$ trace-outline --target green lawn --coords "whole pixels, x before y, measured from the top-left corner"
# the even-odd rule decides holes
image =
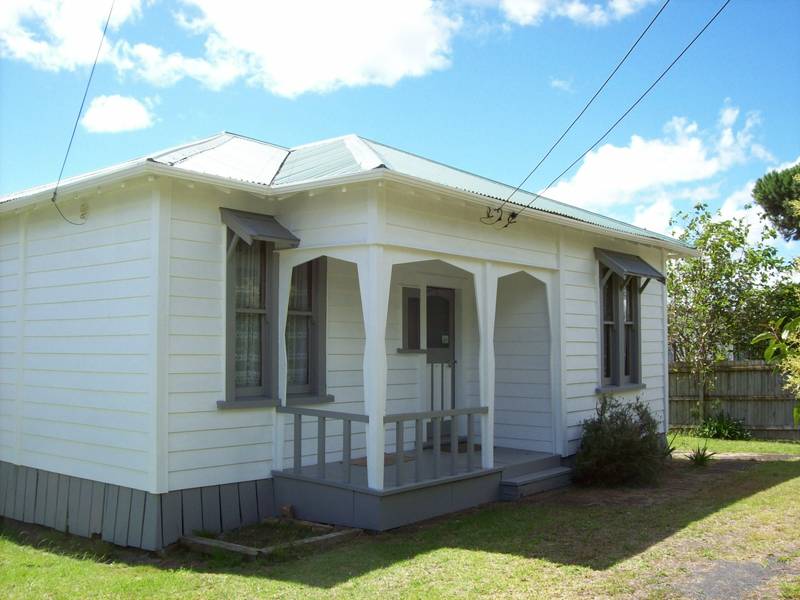
[[[794,441],[768,441],[760,440],[736,441],[701,438],[680,434],[675,437],[673,443],[678,451],[691,451],[707,443],[709,450],[718,453],[755,453],[800,455],[800,442]]]
[[[659,487],[604,490],[568,488],[515,503],[499,503],[417,526],[377,535],[363,535],[343,545],[271,562],[239,562],[222,557],[208,559],[178,550],[161,557],[61,535],[33,526],[0,528],[0,598],[145,598],[150,597],[223,598],[279,597],[284,598],[374,597],[387,598],[487,597],[548,598],[605,597],[688,598],[698,589],[728,583],[761,597],[800,598],[800,499],[800,460],[765,461],[716,460],[708,468],[696,468],[676,458]]]

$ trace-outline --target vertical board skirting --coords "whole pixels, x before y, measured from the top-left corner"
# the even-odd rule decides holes
[[[123,546],[127,546],[128,528],[129,524],[132,493],[131,488],[124,487],[120,487],[118,495],[117,504],[116,519],[113,542],[118,545]]]
[[[181,535],[193,535],[195,532],[203,530],[203,519],[202,496],[200,487],[187,490],[180,492],[174,492],[181,496],[181,502],[183,521],[183,526]]]
[[[0,461],[0,516],[44,526],[83,537],[99,536],[105,541],[119,545],[152,550],[158,550],[198,531],[222,532],[257,523],[276,514],[272,478],[181,490],[160,494],[155,494],[118,485],[94,481]]]
[[[220,505],[221,527],[223,531],[228,530],[235,529],[241,526],[241,521],[239,501],[238,484],[227,484],[220,486]]]
[[[202,529],[207,532],[218,533],[222,531],[221,527],[220,504],[220,486],[208,486],[201,488],[202,510]]]
[[[107,485],[106,490],[104,503],[103,524],[101,534],[104,541],[110,542],[114,541],[115,522],[116,518],[118,493],[119,493],[119,487],[115,485]]]

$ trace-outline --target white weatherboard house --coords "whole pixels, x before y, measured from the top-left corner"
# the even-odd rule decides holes
[[[0,515],[135,547],[158,549],[196,530],[221,531],[253,523],[290,504],[301,518],[381,530],[501,498],[512,498],[565,482],[569,472],[561,460],[577,452],[583,419],[593,416],[599,393],[646,400],[666,430],[667,372],[665,261],[693,251],[674,239],[541,197],[508,229],[481,224],[486,208],[509,196],[510,187],[353,135],[287,149],[227,133],[63,181],[57,204],[79,227],[65,222],[51,203],[52,185],[0,198]],[[513,200],[525,205],[535,196],[519,191]]]

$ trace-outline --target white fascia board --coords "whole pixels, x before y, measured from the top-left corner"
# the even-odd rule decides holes
[[[671,254],[679,256],[699,256],[697,249],[687,247],[681,244],[641,237],[637,235],[613,230],[574,219],[543,211],[536,211],[535,213],[523,214],[524,218],[533,221],[543,221],[585,231],[626,240],[650,247],[667,249]],[[471,192],[437,184],[411,176],[390,171],[384,171],[384,179],[399,183],[410,184],[440,194],[458,197],[471,203],[485,207],[487,201],[494,200],[490,197]]]
[[[272,197],[357,183],[384,180],[417,187],[442,195],[458,198],[483,207],[491,198],[480,194],[434,183],[427,180],[381,168],[334,178],[276,187],[268,187],[263,185],[189,171],[149,160],[142,160],[124,168],[90,177],[60,186],[59,191],[65,195],[74,194],[129,178],[142,175],[159,175],[224,187],[268,197]],[[698,256],[699,252],[682,244],[656,240],[610,229],[543,211],[521,215],[532,221],[542,221],[625,240],[656,248],[664,248],[672,255],[682,257]],[[23,208],[51,198],[54,185],[26,196],[22,195],[0,203],[0,214]]]

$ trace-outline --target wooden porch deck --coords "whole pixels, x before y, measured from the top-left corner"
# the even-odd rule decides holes
[[[462,441],[461,451],[456,454],[454,461],[451,453],[443,445],[439,460],[438,477],[436,473],[435,454],[432,448],[425,448],[422,457],[420,482],[415,481],[417,465],[414,451],[406,451],[400,467],[402,471],[402,483],[398,485],[396,454],[385,454],[384,491],[396,490],[437,484],[447,480],[479,475],[487,473],[489,469],[476,468],[480,463],[480,448],[475,449],[473,456],[473,468],[468,470],[468,458]],[[356,459],[351,464],[350,482],[346,482],[345,473],[342,461],[327,462],[322,470],[318,464],[302,466],[298,473],[294,468],[283,469],[280,473],[287,476],[355,489],[368,490],[366,462],[362,459]],[[512,470],[534,462],[553,458],[553,454],[500,447],[494,447],[494,470],[503,471]]]

